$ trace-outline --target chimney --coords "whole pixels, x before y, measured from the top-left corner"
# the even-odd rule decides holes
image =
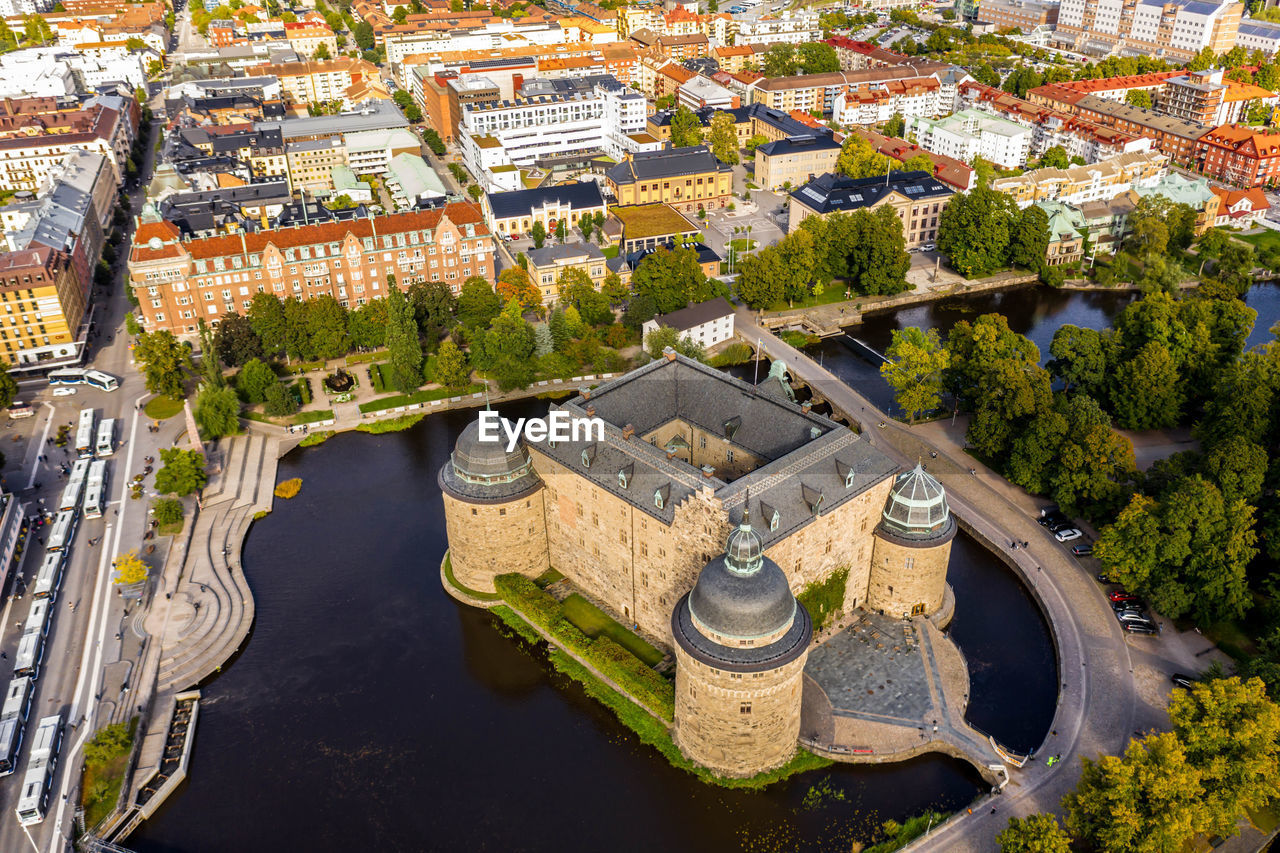
[[[589,404],[585,410],[587,417],[595,417],[596,410],[593,404]]]
[[[705,465],[701,467],[702,477],[709,479],[713,477],[715,473],[715,469],[711,466]]]
[[[663,355],[667,360],[672,362],[676,360],[677,354],[673,347],[668,346],[664,348]]]
[[[580,396],[585,400],[589,400],[591,396],[592,389],[588,386],[579,386],[578,391]]]
[[[813,405],[811,400],[807,400],[801,404],[801,409],[803,413],[808,413],[812,411]]]
[[[623,427],[622,436],[624,440],[629,440],[633,437],[635,432],[633,424],[628,423]]]

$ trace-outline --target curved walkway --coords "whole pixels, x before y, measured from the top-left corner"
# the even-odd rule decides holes
[[[943,483],[953,512],[968,529],[983,539],[1021,576],[1045,613],[1054,638],[1060,681],[1058,705],[1049,735],[1039,753],[1060,755],[1063,760],[1052,769],[1037,761],[1011,771],[1011,782],[992,805],[955,817],[917,844],[919,849],[991,851],[996,848],[995,837],[1013,815],[1059,810],[1062,797],[1076,786],[1080,768],[1078,757],[1120,752],[1134,729],[1136,702],[1129,645],[1090,575],[1024,510],[1011,501],[999,486],[1008,482],[973,459],[952,443],[926,441],[921,430],[897,423],[813,360],[756,325],[750,313],[740,309],[736,318],[737,332],[772,357],[784,360],[795,377],[810,385],[834,406],[866,426],[863,433],[872,444],[907,467],[925,459],[929,471]],[[1013,552],[1005,544],[1015,540],[1030,544]]]

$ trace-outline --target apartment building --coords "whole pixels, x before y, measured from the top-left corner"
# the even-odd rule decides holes
[[[903,116],[939,117],[951,113],[954,99],[941,97],[942,84],[934,76],[907,80],[893,80],[852,86],[837,97],[833,104],[832,119],[836,124],[868,127],[886,122],[896,114]]]
[[[1016,29],[1027,35],[1040,26],[1052,27],[1057,24],[1059,13],[1059,3],[1046,0],[982,0],[978,10],[978,17],[981,22],[991,24],[997,32],[1006,32]]]
[[[549,15],[530,15],[518,19],[491,17],[480,19],[465,26],[455,26],[454,16],[438,16],[433,20],[417,21],[393,28],[382,35],[387,54],[387,62],[395,67],[408,57],[417,54],[445,51],[465,51],[476,55],[506,47],[560,45],[569,42],[568,34],[555,16]]]
[[[364,98],[352,99],[353,87],[363,92],[367,83],[380,84],[381,76],[376,66],[362,59],[339,57],[335,59],[266,64],[250,69],[250,74],[277,77],[284,97],[295,104],[302,105],[341,100],[348,109]]]
[[[801,185],[819,175],[834,171],[841,146],[829,135],[806,135],[792,137],[767,143],[756,148],[755,155],[755,182],[770,192]]]
[[[939,120],[921,116],[908,116],[906,122],[907,133],[915,135],[921,148],[969,163],[980,157],[1003,169],[1020,168],[1025,165],[1030,151],[1033,134],[1030,128],[984,111],[968,109]]]
[[[909,61],[910,57],[869,42],[856,40],[841,36],[834,36],[824,41],[834,49],[842,71],[857,71],[870,68],[896,65]]]
[[[605,74],[581,80],[528,80],[515,101],[465,108],[457,137],[467,167],[485,189],[515,189],[499,176],[514,166],[528,166],[543,158],[585,154],[601,151],[618,160],[628,152],[659,147],[660,143],[644,133],[646,103],[644,97]]]
[[[313,20],[309,21],[285,22],[284,27],[286,38],[290,46],[300,57],[315,57],[317,51],[323,44],[330,57],[337,57],[336,35],[328,25]]]
[[[695,146],[634,154],[605,172],[606,180],[617,204],[626,205],[662,202],[684,213],[695,213],[699,209],[716,209],[725,207],[733,199],[732,168],[718,160],[706,145]]]
[[[37,191],[48,181],[52,173],[58,169],[69,154],[75,151],[95,151],[108,159],[117,182],[124,172],[124,164],[128,156],[133,133],[127,128],[128,117],[115,110],[99,106],[74,113],[42,116],[43,122],[38,135],[5,134],[0,140],[0,189],[16,191]]]
[[[335,168],[347,165],[347,154],[345,144],[341,137],[304,140],[289,143],[284,147],[290,185],[293,190],[327,198],[334,188],[333,173]]]
[[[539,289],[544,304],[552,304],[559,298],[558,281],[569,269],[578,270],[588,275],[596,289],[600,288],[608,270],[606,257],[598,247],[591,243],[566,243],[561,245],[528,250],[527,255],[529,264],[528,272],[533,282]]]
[[[1275,93],[1254,85],[1226,79],[1222,68],[1190,73],[1171,78],[1166,83],[1155,104],[1158,112],[1178,118],[1213,126],[1243,121],[1250,106],[1256,102],[1274,108],[1280,100]]]
[[[831,113],[837,97],[849,89],[894,81],[909,81],[932,76],[940,85],[938,97],[944,101],[955,97],[957,80],[952,73],[953,66],[933,61],[921,61],[893,66],[884,66],[855,71],[846,71],[761,79],[756,83],[751,95],[752,101],[786,112],[794,111]]]
[[[79,355],[78,334],[85,313],[86,301],[66,254],[44,246],[34,246],[23,250],[0,253],[0,336],[4,357],[10,364],[25,365],[57,360],[70,360]]]
[[[1207,126],[1194,121],[1159,114],[1152,111],[1092,95],[1083,95],[1055,84],[1040,87],[1027,93],[1041,103],[1049,104],[1054,108],[1102,126],[1111,127],[1126,133],[1151,139],[1154,148],[1180,163],[1195,163],[1198,139],[1208,130]]]
[[[1065,169],[1045,168],[1029,171],[1017,176],[997,179],[992,182],[992,188],[1011,196],[1021,209],[1040,200],[1055,200],[1077,205],[1089,202],[1109,199],[1133,189],[1156,184],[1167,174],[1170,161],[1167,156],[1157,152],[1138,152],[1123,155],[1098,163]]]
[[[1231,226],[1246,230],[1256,227],[1258,220],[1265,218],[1271,206],[1262,190],[1256,187],[1245,189],[1236,189],[1214,186],[1210,188],[1218,199],[1218,214],[1212,224],[1219,226]]]
[[[385,173],[389,169],[392,160],[403,153],[421,159],[421,142],[415,133],[405,129],[392,130],[366,131],[347,135],[345,139],[346,165],[357,175]]]
[[[211,324],[230,313],[244,313],[255,293],[266,292],[282,298],[310,299],[329,294],[345,306],[361,305],[386,295],[388,276],[395,276],[396,285],[404,290],[417,281],[444,281],[456,294],[467,277],[478,276],[494,281],[493,242],[476,204],[454,203],[427,210],[290,227],[218,237],[183,240],[177,228],[151,211],[143,211],[130,253],[130,283],[139,299],[143,325],[149,331],[164,329],[186,338],[195,335],[199,319]]]
[[[1209,130],[1198,139],[1197,159],[1205,175],[1237,187],[1274,187],[1280,180],[1280,134],[1262,132],[1246,126],[1228,125]]]
[[[692,110],[708,108],[723,110],[740,107],[740,96],[707,77],[698,75],[677,89],[677,101]]]
[[[1233,47],[1244,6],[1232,0],[1083,0],[1062,0],[1054,36],[1056,41],[1072,49],[1102,56],[1115,51],[1141,52],[1173,61],[1188,60],[1207,47],[1217,54],[1225,53]]]
[[[790,193],[788,231],[793,232],[809,216],[825,217],[837,213],[848,213],[861,209],[874,210],[885,205],[891,206],[902,222],[906,248],[912,248],[935,241],[941,211],[955,193],[953,189],[924,171],[900,172],[896,171],[885,177],[855,179],[833,174],[822,175]]]
[[[738,21],[737,33],[735,43],[741,45],[787,43],[799,44],[820,40],[822,35],[818,13],[813,11],[784,10],[776,16],[764,15],[757,18],[744,18]]]
[[[1239,25],[1235,44],[1249,51],[1259,50],[1268,55],[1273,55],[1280,51],[1280,22],[1264,21],[1246,17]]]

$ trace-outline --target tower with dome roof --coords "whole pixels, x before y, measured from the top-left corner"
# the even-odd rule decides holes
[[[946,592],[946,577],[952,541],[956,532],[956,523],[949,510],[944,487],[918,463],[914,470],[899,475],[890,492],[874,535],[867,607],[894,616],[931,615],[942,607]]]
[[[813,630],[809,614],[793,594],[784,571],[767,556],[745,510],[740,525],[730,533],[723,553],[706,563],[691,591],[678,600],[671,622],[676,662],[674,739],[684,756],[726,777],[748,777],[777,767],[789,760],[796,750],[801,718],[802,675]]]

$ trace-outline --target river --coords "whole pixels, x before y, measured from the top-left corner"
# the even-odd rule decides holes
[[[515,850],[723,851],[848,850],[853,839],[869,840],[882,819],[900,819],[929,807],[960,809],[983,789],[977,773],[964,762],[937,755],[883,767],[839,766],[798,777],[755,794],[708,787],[670,765],[487,613],[457,604],[440,587],[438,567],[446,545],[436,473],[473,411],[433,415],[409,431],[387,435],[341,434],[318,447],[295,451],[281,460],[279,478],[302,477],[302,493],[253,526],[242,560],[257,605],[254,630],[242,653],[205,688],[188,783],[127,844],[141,853],[325,851]],[[1004,565],[962,533],[955,541],[950,572],[958,603],[953,633],[972,670],[971,719],[1015,750],[1037,746],[1051,725],[1057,678],[1049,633],[1025,590]],[[507,417],[534,415],[546,405],[532,401],[503,411]],[[820,806],[805,808],[804,797],[817,784],[829,793]]]

